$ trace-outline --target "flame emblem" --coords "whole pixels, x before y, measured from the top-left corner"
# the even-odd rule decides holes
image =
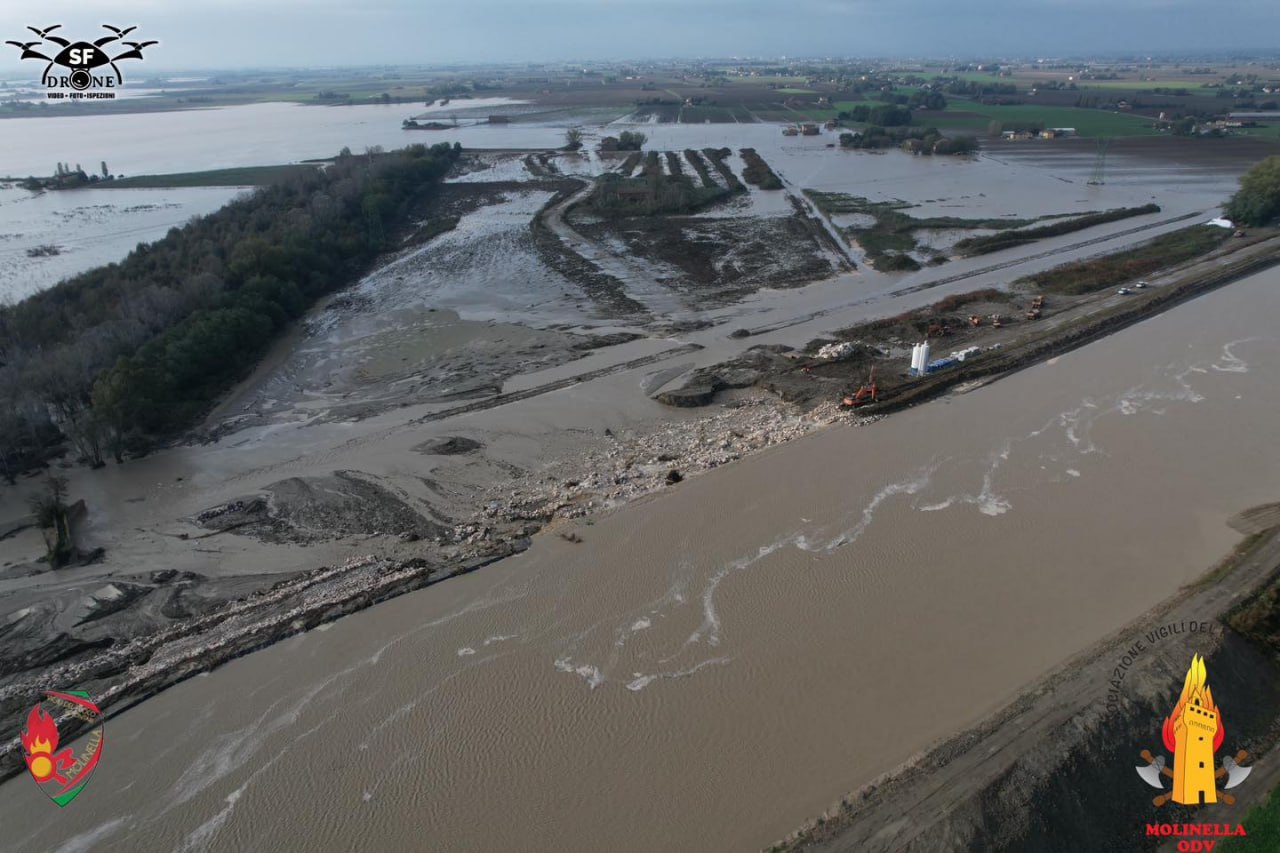
[[[101,712],[84,691],[46,692],[45,698],[30,710],[20,736],[27,768],[33,779],[56,805],[65,806],[79,795],[98,764],[104,739]],[[58,750],[61,737],[58,725],[60,714],[65,726],[81,723],[88,723],[88,732],[77,756],[77,748],[70,745]],[[71,732],[79,734],[79,726]]]
[[[59,742],[59,735],[55,720],[39,705],[35,705],[31,710],[28,716],[26,729],[21,734],[21,741],[27,752],[26,761],[29,770],[37,783],[42,783],[56,778],[62,785],[67,783],[60,773],[74,762],[71,749],[67,748],[54,755]]]

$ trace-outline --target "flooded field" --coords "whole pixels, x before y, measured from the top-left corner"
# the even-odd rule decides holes
[[[16,301],[77,273],[119,260],[139,243],[148,243],[163,237],[169,229],[191,218],[217,210],[242,191],[235,188],[138,189],[106,192],[89,190],[34,194],[16,187],[0,188],[0,303]],[[57,253],[41,253],[42,247],[53,247]]]
[[[1273,271],[1216,292],[1091,346],[979,390],[857,430],[833,429],[690,481],[670,493],[580,527],[580,545],[542,536],[528,553],[445,585],[403,597],[233,662],[112,719],[106,758],[86,796],[54,821],[39,820],[40,795],[24,777],[4,783],[0,818],[22,848],[127,850],[352,847],[631,849],[686,848],[748,849],[766,845],[841,795],[996,709],[1034,677],[1171,594],[1211,565],[1237,538],[1223,521],[1246,507],[1273,500],[1280,462],[1270,450],[1270,429],[1280,412],[1269,378],[1280,366],[1280,344],[1267,319],[1280,309],[1280,280]],[[577,396],[513,406],[503,419],[542,421]]]
[[[1121,149],[1110,156],[1105,186],[1088,186],[1096,154],[1091,141],[1015,144],[992,142],[978,159],[913,157],[897,152],[845,152],[832,148],[836,134],[786,138],[775,124],[650,124],[596,109],[546,111],[502,99],[460,101],[428,109],[420,105],[316,107],[274,102],[214,109],[122,115],[10,119],[0,122],[0,133],[13,141],[0,160],[0,175],[48,175],[56,162],[95,164],[105,159],[114,173],[128,175],[178,172],[285,163],[332,156],[344,146],[358,152],[375,145],[390,149],[412,143],[459,142],[467,148],[548,150],[563,146],[565,127],[581,126],[586,134],[585,154],[558,158],[569,174],[594,174],[617,165],[593,152],[600,137],[629,129],[641,129],[655,151],[730,147],[729,165],[741,172],[740,147],[755,147],[794,194],[803,189],[850,193],[876,201],[906,200],[916,216],[1006,217],[1077,213],[1156,201],[1169,212],[1209,211],[1220,202],[1255,155],[1219,156],[1240,140],[1223,140],[1212,157],[1174,144],[1172,155]],[[168,227],[217,208],[236,193],[231,189],[50,193],[33,200],[15,188],[0,191],[0,298],[17,299],[82,270],[123,257],[135,244],[159,238]],[[785,193],[754,192],[734,206],[706,211],[705,217],[777,217],[793,212]],[[470,174],[462,180],[485,182],[528,177],[519,158],[509,158],[492,170]],[[440,131],[403,131],[400,122],[414,115],[456,117],[460,126]],[[59,245],[60,255],[27,258],[26,251],[39,245]],[[514,116],[511,124],[481,124],[491,110]],[[945,250],[946,237],[929,241]]]
[[[110,753],[91,794],[58,826],[33,823],[24,778],[4,783],[0,818],[23,846],[109,849],[348,846],[615,849],[762,846],[839,796],[995,708],[1033,677],[1175,590],[1231,546],[1225,516],[1273,497],[1277,460],[1257,455],[1277,408],[1263,376],[1280,366],[1276,338],[1263,319],[1278,307],[1274,272],[1197,301],[1098,344],[989,387],[858,429],[832,429],[690,481],[606,516],[538,537],[529,552],[276,645],[174,688],[113,720]],[[1121,246],[1213,214],[1250,159],[1118,150],[1097,187],[1093,145],[997,146],[967,159],[838,151],[831,136],[786,138],[771,124],[642,125],[584,111],[496,124],[407,133],[398,124],[413,108],[264,106],[81,119],[102,151],[81,151],[56,118],[3,122],[27,135],[16,156],[109,163],[125,174],[255,165],[330,156],[340,148],[460,140],[473,154],[414,236],[361,281],[321,303],[210,416],[198,442],[69,477],[90,510],[82,531],[104,560],[51,576],[33,561],[41,546],[34,528],[8,540],[0,580],[0,615],[37,652],[44,641],[29,608],[43,608],[53,628],[81,631],[85,614],[157,569],[197,573],[206,607],[304,571],[377,554],[424,561],[453,541],[483,542],[508,490],[568,480],[555,460],[605,459],[602,494],[634,475],[616,435],[703,424],[651,398],[681,377],[759,344],[798,347],[827,332]],[[90,191],[33,196],[0,190],[0,298],[16,298],[75,270],[120,257],[139,240],[230,199],[238,190]],[[904,204],[912,216],[1037,217],[1158,202],[1161,212],[915,273],[878,273],[839,240],[856,217],[823,217],[803,193],[806,188]],[[625,159],[596,151],[600,137],[640,126],[657,152],[729,148],[725,163],[739,175],[753,146],[782,181],[783,190],[748,189],[710,207],[646,222],[589,208],[590,182]],[[280,514],[237,532],[207,522],[269,501]],[[0,496],[5,525],[25,514],[26,482]],[[576,123],[586,123],[582,153],[553,152]],[[1226,429],[1242,438],[1210,458],[1198,449]],[[60,254],[28,259],[27,237],[66,247]],[[706,467],[737,459],[732,429]],[[669,456],[653,443],[639,467],[659,472]],[[471,104],[472,109],[528,110],[528,104]],[[31,160],[0,172],[48,172]],[[752,429],[794,428],[779,415]],[[954,231],[926,235],[945,247]]]

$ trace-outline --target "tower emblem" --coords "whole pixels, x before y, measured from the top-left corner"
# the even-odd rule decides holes
[[[1154,756],[1146,749],[1140,754],[1148,764],[1135,768],[1142,779],[1154,787],[1164,789],[1163,778],[1172,779],[1172,789],[1154,798],[1153,803],[1159,807],[1170,800],[1181,805],[1201,805],[1222,802],[1234,804],[1234,797],[1225,791],[1241,784],[1253,769],[1239,765],[1249,756],[1242,750],[1233,757],[1224,757],[1220,768],[1215,766],[1215,755],[1226,737],[1221,709],[1216,705],[1207,682],[1207,670],[1202,656],[1194,655],[1185,679],[1181,694],[1171,714],[1163,721],[1162,738],[1165,748],[1173,754],[1171,770],[1164,755]],[[1220,780],[1224,780],[1222,788],[1217,787]]]

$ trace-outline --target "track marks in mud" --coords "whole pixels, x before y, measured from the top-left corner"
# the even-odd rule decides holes
[[[922,291],[995,272],[1030,262],[1077,250],[1167,225],[1204,216],[1203,212],[1195,212],[1143,225],[1073,244],[1009,260],[1004,262],[894,290],[881,296],[868,297],[773,323],[746,329],[747,335],[752,336],[777,331],[881,299],[889,299]]]

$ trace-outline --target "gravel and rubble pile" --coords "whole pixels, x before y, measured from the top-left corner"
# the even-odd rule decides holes
[[[121,640],[99,650],[51,664],[36,679],[25,673],[0,682],[0,723],[13,723],[46,682],[86,684],[104,708],[127,706],[170,685],[240,655],[388,598],[480,567],[523,550],[538,531],[558,520],[581,518],[680,482],[686,478],[835,423],[862,426],[880,418],[858,416],[827,402],[804,412],[763,392],[750,392],[704,417],[603,435],[577,452],[483,493],[472,519],[420,532],[413,524],[386,553],[354,557],[339,565],[298,573],[275,584],[178,619],[158,631]],[[215,530],[251,530],[272,507],[272,499],[259,496],[234,501],[202,512],[196,521]],[[21,769],[17,740],[0,741],[0,780]],[[353,492],[367,498],[366,490],[353,489],[353,478],[334,479],[344,508]],[[385,539],[386,530],[366,536]]]
[[[488,497],[484,513],[488,518],[549,520],[579,518],[665,487],[694,474],[715,468],[771,446],[788,441],[834,423],[862,426],[880,419],[876,416],[860,417],[831,403],[823,403],[804,413],[763,393],[726,403],[722,411],[705,418],[675,422],[657,430],[608,434],[605,446],[531,473]]]

